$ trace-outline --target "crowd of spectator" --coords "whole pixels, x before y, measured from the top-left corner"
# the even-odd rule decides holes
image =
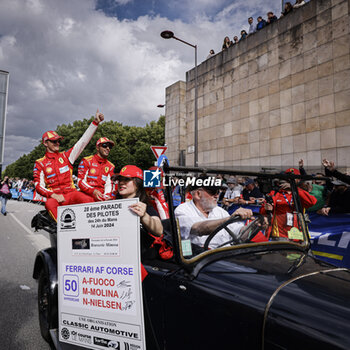
[[[326,216],[335,213],[350,213],[350,175],[338,171],[335,166],[334,162],[324,159],[322,163],[326,172],[313,174],[313,180],[302,181],[298,182],[298,187],[309,193],[317,199],[316,204],[306,209],[310,212],[314,212]],[[226,177],[218,175],[222,181],[222,185],[218,197],[218,204],[228,211],[232,205],[252,206],[251,205],[261,206],[266,201],[266,197],[269,193],[272,186],[272,191],[277,191],[284,184],[276,178],[267,192],[259,179],[253,179],[248,177],[234,176]],[[18,178],[9,178],[5,177],[0,183],[7,182],[9,189],[15,190],[19,194],[18,198],[21,199],[21,193],[24,191],[34,191],[35,186],[32,180]],[[173,203],[175,208],[185,200],[185,192],[181,193],[181,186],[175,186],[173,190]],[[307,175],[304,166],[303,160],[300,160],[298,169],[293,169],[294,175]]]
[[[10,178],[9,180],[11,184],[13,189],[15,189],[19,191],[26,190],[34,190],[35,186],[34,187],[34,182],[25,178],[21,179],[17,177],[15,178]]]
[[[271,11],[268,11],[266,20],[261,16],[257,16],[257,21],[255,24],[253,17],[248,17],[248,26],[249,24],[248,32],[242,28],[239,39],[238,36],[234,36],[232,41],[227,35],[224,39],[222,46],[221,51],[223,51],[234,45],[238,44],[239,42],[252,35],[266,26],[278,20],[277,16]],[[299,8],[306,4],[304,0],[297,0],[293,6],[291,2],[285,2],[284,9],[281,13],[280,18],[286,16],[294,10]],[[211,49],[207,58],[207,59],[215,55],[214,49]]]
[[[6,176],[1,180],[0,181],[0,193],[1,209],[1,213],[6,217],[7,213],[6,209],[7,201],[12,198],[12,194],[14,190],[17,194],[21,194],[23,190],[24,191],[31,191],[31,193],[34,189],[34,182],[26,179],[14,178],[8,178],[8,176]],[[15,198],[20,198],[21,196],[19,195]]]
[[[291,173],[295,175],[312,175],[314,180],[296,180],[297,185],[300,190],[299,196],[307,203],[304,208],[309,212],[313,212],[325,216],[332,214],[343,213],[350,213],[350,175],[339,172],[335,167],[334,162],[324,159],[322,163],[324,167],[325,173],[307,174],[304,168],[304,163],[302,159],[299,162],[299,168],[291,168],[282,173]],[[217,177],[223,181],[217,199],[217,204],[229,212],[234,206],[255,206],[260,207],[264,205],[269,197],[273,195],[282,189],[286,190],[290,188],[289,183],[275,178],[268,187],[261,179],[238,176],[233,176],[225,177],[219,174]],[[177,207],[181,202],[191,199],[189,195],[184,193],[182,199],[180,186],[176,186],[173,191],[174,201],[174,207]]]

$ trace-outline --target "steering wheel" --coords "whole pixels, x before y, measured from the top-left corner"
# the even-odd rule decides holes
[[[240,243],[246,243],[251,241],[258,233],[261,230],[264,223],[264,216],[260,214],[254,213],[254,215],[255,219],[246,226],[242,228],[238,236]]]
[[[231,217],[225,222],[217,227],[207,238],[204,245],[204,249],[207,250],[211,241],[215,236],[219,232],[224,228],[229,234],[233,238],[221,244],[216,248],[219,248],[228,244],[232,244],[233,243],[237,244],[246,243],[250,241],[254,238],[261,229],[261,227],[264,221],[264,216],[260,214],[254,213],[255,219],[250,223],[246,226],[241,229],[238,235],[235,235],[227,226],[232,223],[243,220],[240,216],[235,216]]]
[[[209,243],[210,243],[217,233],[223,229],[224,229],[229,233],[232,238],[233,239],[229,241],[231,242],[232,241],[238,244],[239,242],[236,236],[227,226],[232,223],[242,220],[240,216],[236,215],[237,216],[232,216],[228,218],[229,219],[217,227],[216,228],[213,232],[210,233],[206,240],[204,244],[204,249],[207,250],[208,250]]]

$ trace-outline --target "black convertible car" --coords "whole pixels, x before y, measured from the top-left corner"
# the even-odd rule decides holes
[[[306,220],[298,194],[296,181],[300,176],[279,174],[241,173],[224,170],[175,167],[167,167],[165,173],[205,172],[210,175],[219,173],[257,177],[263,186],[269,186],[275,178],[289,183],[295,205],[296,228],[298,234],[291,237],[255,242],[254,237],[259,234],[267,235],[273,220],[257,214],[255,220],[241,229],[238,235],[232,232],[230,225],[242,221],[240,217],[230,216],[226,222],[212,231],[201,247],[182,238],[179,224],[174,215],[170,188],[166,188],[169,200],[170,218],[163,222],[165,237],[173,245],[174,257],[166,262],[160,258],[144,259],[143,263],[148,273],[143,283],[144,312],[146,329],[147,349],[341,349],[350,349],[350,274],[348,269],[336,267],[316,259],[311,252]],[[39,279],[38,300],[41,332],[46,341],[57,343],[52,337],[57,326],[57,292],[56,251],[54,246],[38,253],[34,268],[33,278]],[[210,242],[225,230],[230,238],[223,246],[212,248]],[[54,228],[41,217],[33,221],[34,226],[51,230],[54,244]]]

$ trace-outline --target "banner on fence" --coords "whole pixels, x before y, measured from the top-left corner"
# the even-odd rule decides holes
[[[340,267],[346,267],[350,268],[350,214],[336,214],[328,216],[324,216],[313,213],[308,213],[311,222],[308,226],[311,240],[311,248],[315,256],[325,261]],[[236,205],[232,205],[228,210],[229,214],[231,214],[240,207],[250,209],[254,212],[259,212],[260,207],[251,205],[246,206]]]
[[[350,267],[350,214],[335,214],[328,216],[322,216],[315,213],[308,213],[311,221],[309,225],[309,230],[311,238],[312,248],[313,253],[318,257],[339,267]]]

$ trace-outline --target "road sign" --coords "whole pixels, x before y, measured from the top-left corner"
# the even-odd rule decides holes
[[[167,148],[167,146],[151,146],[151,149],[156,158],[157,159],[166,152]]]

